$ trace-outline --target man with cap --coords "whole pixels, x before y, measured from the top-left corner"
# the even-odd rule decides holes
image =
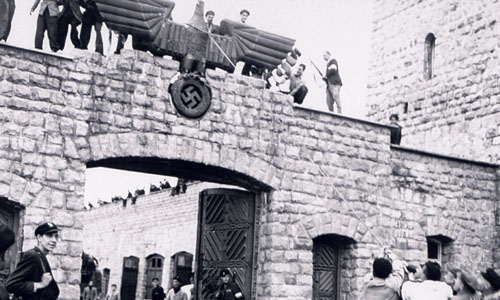
[[[153,288],[152,291],[152,300],[161,300],[165,299],[165,295],[166,296],[163,289],[160,285],[159,279],[155,277],[155,278],[152,279]]]
[[[215,34],[219,34],[219,31],[220,29],[218,25],[213,24],[213,20],[215,15],[214,11],[208,10],[205,14],[207,28],[207,32],[210,33]]]
[[[184,291],[181,290],[181,279],[177,276],[175,276],[172,280],[172,287],[167,294],[167,296],[166,300],[188,300],[187,295]]]
[[[16,268],[9,276],[6,282],[6,286],[8,291],[16,296],[20,297],[24,300],[56,300],[59,294],[59,289],[52,275],[50,266],[46,256],[50,252],[54,250],[57,244],[58,236],[58,230],[57,225],[50,223],[44,223],[38,226],[35,231],[35,235],[37,242],[37,246],[23,253],[21,259]]]
[[[245,24],[248,17],[249,17],[250,13],[247,9],[244,9],[240,11],[240,22],[244,24]]]
[[[15,238],[14,232],[4,224],[0,224],[0,269],[2,269],[5,264],[4,254],[11,245],[14,244]],[[9,298],[9,294],[1,282],[0,284],[0,300],[8,300]]]
[[[485,272],[481,272],[482,277],[487,280],[491,287],[485,291],[483,291],[484,299],[487,300],[500,300],[500,275],[497,274],[492,268],[488,268]]]
[[[237,284],[231,281],[231,275],[229,270],[225,269],[220,272],[220,280],[219,285],[217,291],[215,295],[217,300],[243,300],[244,297],[240,289]]]

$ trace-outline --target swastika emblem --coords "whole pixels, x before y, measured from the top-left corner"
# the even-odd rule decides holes
[[[193,109],[197,107],[202,101],[201,90],[200,92],[198,88],[193,85],[186,85],[182,88],[181,95],[181,99],[184,105],[191,109]]]
[[[211,102],[211,91],[204,78],[198,76],[193,74],[187,74],[181,76],[169,86],[169,90],[174,106],[180,114],[189,118],[198,118],[204,115],[209,109]]]

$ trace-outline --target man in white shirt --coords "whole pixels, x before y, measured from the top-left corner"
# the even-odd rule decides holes
[[[451,287],[445,283],[441,281],[441,267],[437,262],[429,261],[417,269],[415,276],[415,280],[421,280],[416,282],[408,281],[403,284],[401,293],[403,300],[447,300],[453,298],[453,292]]]

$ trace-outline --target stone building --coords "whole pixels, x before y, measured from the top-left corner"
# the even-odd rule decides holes
[[[24,250],[35,245],[34,228],[43,221],[50,220],[61,226],[61,238],[56,252],[49,257],[61,289],[61,299],[78,299],[81,259],[84,237],[83,201],[86,168],[105,166],[237,186],[244,189],[203,190],[200,202],[195,254],[188,251],[191,244],[159,253],[146,238],[133,241],[146,249],[134,258],[131,250],[124,251],[108,262],[114,266],[123,261],[129,273],[146,274],[144,261],[154,255],[168,261],[172,252],[179,250],[194,254],[199,295],[210,296],[209,285],[221,268],[230,267],[248,299],[358,299],[361,293],[364,275],[369,271],[375,253],[385,246],[409,262],[423,261],[430,256],[441,260],[446,268],[450,264],[476,271],[493,265],[498,268],[499,231],[498,212],[498,165],[425,152],[410,148],[390,144],[390,127],[385,124],[386,115],[371,114],[379,123],[294,106],[290,96],[269,92],[261,80],[207,70],[207,79],[213,89],[210,110],[200,119],[188,119],[180,115],[170,102],[167,86],[179,67],[178,62],[133,51],[107,57],[81,51],[71,58],[0,44],[0,214],[18,231],[18,244],[10,252],[10,269],[15,265],[17,250]],[[380,55],[380,65],[395,63],[393,67],[374,66],[371,71],[385,84],[371,84],[371,99],[397,99],[398,92],[387,92],[395,79],[423,73],[411,60],[406,66],[416,68],[411,72],[400,69],[396,58],[384,60],[387,55],[400,50],[398,46]],[[375,7],[375,42],[380,39],[377,32],[387,30],[387,39],[404,26],[383,27],[384,21],[410,12],[394,2],[377,1]],[[488,68],[499,61],[492,58],[488,62],[476,90],[499,94],[495,85],[489,92],[481,87],[495,77]],[[437,25],[429,39],[429,48],[437,64],[440,39]],[[432,86],[440,69],[434,66],[430,81],[415,81],[409,89],[419,84]],[[401,107],[380,100],[380,110],[387,114]],[[420,115],[415,108],[420,96],[418,91],[406,110]],[[491,20],[478,34],[497,30],[499,25]],[[410,121],[404,117],[403,145],[408,139]],[[407,45],[420,52],[421,37]],[[124,230],[131,230],[133,219],[123,218]],[[444,150],[451,144],[443,133],[440,142]],[[421,1],[418,7],[450,2]],[[494,12],[494,4],[488,4],[484,16]],[[459,4],[454,5],[465,14],[472,12]],[[118,273],[114,267],[109,273],[112,281]],[[137,208],[127,203],[124,214]],[[476,17],[466,19],[469,23],[483,22]],[[441,62],[442,70],[452,66]],[[493,150],[484,146],[485,153]]]
[[[402,145],[477,160],[495,162],[500,162],[500,84],[499,80],[500,58],[500,2],[485,0],[473,1],[416,1],[374,0],[370,74],[368,90],[369,116],[373,120],[385,122],[393,112],[399,114],[403,128]]]

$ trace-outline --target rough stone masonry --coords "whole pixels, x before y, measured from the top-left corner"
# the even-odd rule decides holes
[[[36,224],[49,219],[62,227],[61,238],[56,253],[50,257],[56,280],[61,284],[61,299],[78,299],[83,227],[80,212],[83,208],[85,174],[86,166],[126,158],[132,161],[149,159],[157,164],[168,163],[178,171],[194,165],[201,179],[238,185],[254,192],[267,194],[258,231],[259,244],[255,297],[259,299],[310,299],[313,291],[313,245],[316,238],[334,234],[348,241],[341,247],[340,281],[340,299],[358,298],[362,287],[362,278],[369,270],[374,254],[380,250],[379,240],[409,261],[423,260],[427,258],[426,236],[446,236],[443,261],[475,270],[499,263],[493,252],[498,246],[498,222],[494,221],[498,195],[498,166],[442,156],[390,145],[390,127],[380,124],[293,106],[291,97],[266,91],[263,81],[219,72],[207,72],[213,95],[212,106],[204,118],[191,120],[179,116],[169,102],[167,84],[178,68],[177,62],[134,51],[124,51],[122,55],[106,57],[87,52],[78,52],[75,58],[66,58],[0,44],[0,196],[3,203],[20,203],[22,250],[27,249],[35,244],[33,233]],[[334,187],[344,196],[345,202],[334,192]],[[165,168],[164,175],[177,175]]]
[[[369,116],[373,120],[386,121],[393,112],[399,114],[403,131],[402,144],[421,149],[473,159],[498,163],[500,159],[500,57],[500,22],[499,18],[500,2],[487,0],[471,1],[438,0],[405,2],[393,0],[374,0],[372,39],[368,88]],[[436,38],[432,51],[428,51],[426,39],[429,34]],[[431,79],[425,76],[428,69],[425,65],[430,58],[432,73]]]

